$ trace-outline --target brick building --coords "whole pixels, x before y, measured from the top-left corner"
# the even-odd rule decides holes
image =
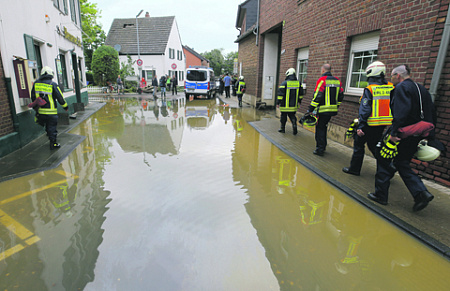
[[[204,66],[209,67],[210,65],[209,61],[193,49],[185,45],[183,45],[183,51],[185,55],[186,64],[186,68],[188,68],[191,66]]]
[[[444,30],[450,0],[421,0],[406,2],[402,0],[384,1],[373,1],[338,0],[332,3],[321,0],[248,0],[239,5],[236,26],[240,31],[240,35],[236,41],[239,45],[239,63],[242,74],[246,74],[248,97],[245,101],[255,106],[258,102],[265,102],[269,106],[275,106],[276,88],[284,79],[284,72],[291,67],[296,68],[298,77],[306,89],[305,97],[299,110],[300,114],[304,113],[312,98],[316,80],[320,77],[320,67],[325,63],[332,64],[332,73],[344,83],[345,98],[338,115],[332,118],[329,128],[330,133],[328,137],[342,143],[344,134],[351,120],[357,117],[360,97],[366,84],[364,69],[372,60],[379,60],[385,63],[389,72],[396,66],[406,63],[412,68],[412,79],[427,86],[434,99],[438,115],[437,136],[449,149],[450,111],[449,94],[450,78],[450,58],[445,56],[449,45],[444,41],[450,32]],[[438,159],[428,164],[415,161],[417,171],[426,177],[450,186],[450,167],[449,162],[450,152],[446,152]]]

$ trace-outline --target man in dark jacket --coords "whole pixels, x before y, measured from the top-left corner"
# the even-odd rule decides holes
[[[321,68],[321,72],[322,76],[317,80],[313,98],[306,114],[307,115],[311,114],[314,110],[317,110],[318,118],[318,122],[316,126],[315,138],[316,142],[316,149],[312,152],[316,155],[323,156],[327,145],[327,125],[331,118],[333,116],[337,115],[339,105],[340,105],[343,99],[343,88],[340,80],[331,74],[331,64],[324,64]]]
[[[46,131],[50,142],[50,149],[55,149],[60,148],[60,144],[57,141],[57,124],[58,120],[57,109],[57,101],[67,112],[68,106],[57,84],[52,81],[54,75],[53,71],[50,67],[46,66],[41,69],[41,76],[37,79],[33,85],[31,93],[31,98],[33,102],[39,97],[43,99],[46,103],[38,108],[38,113],[37,120],[39,124],[45,126]]]
[[[291,68],[286,71],[286,78],[284,82],[279,86],[277,94],[277,107],[280,109],[281,115],[280,119],[281,125],[279,132],[285,133],[285,127],[287,120],[287,116],[291,121],[294,135],[298,134],[297,133],[297,122],[296,113],[299,106],[303,97],[303,89],[301,85],[297,79],[294,68]]]
[[[401,139],[398,136],[400,128],[414,124],[420,121],[425,121],[436,124],[436,115],[434,105],[428,91],[421,85],[414,82],[410,77],[410,71],[409,67],[405,65],[395,67],[391,74],[392,82],[396,87],[391,92],[391,110],[393,118],[392,124],[390,128],[390,134],[386,138],[380,153],[381,157],[392,156],[395,167],[390,166],[390,159],[377,158],[377,170],[375,178],[375,193],[368,193],[368,198],[381,204],[386,205],[388,201],[388,193],[391,179],[397,170],[414,199],[415,203],[413,207],[413,211],[418,211],[426,207],[434,197],[427,189],[419,177],[411,170],[410,161],[417,150],[417,146],[422,137],[418,136],[411,136]],[[381,153],[392,153],[389,155],[384,155]],[[433,131],[430,136],[435,136]]]
[[[391,125],[392,121],[392,116],[390,110],[390,92],[394,87],[392,83],[385,80],[386,67],[381,61],[375,61],[366,68],[366,72],[367,80],[369,85],[365,88],[360,101],[358,124],[356,132],[354,136],[354,148],[353,153],[349,167],[343,167],[343,172],[354,175],[360,175],[361,170],[365,153],[365,143],[376,158],[379,150],[376,146],[382,137],[385,127]]]
[[[152,80],[153,92],[153,97],[157,97],[156,94],[157,94],[158,82],[157,76],[156,73]]]
[[[164,97],[166,97],[166,83],[167,81],[165,76],[163,75],[162,75],[159,82],[160,83],[159,85],[161,89],[161,98]]]

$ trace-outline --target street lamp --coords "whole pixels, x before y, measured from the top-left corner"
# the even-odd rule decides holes
[[[137,41],[138,55],[138,59],[140,59],[140,53],[139,40],[138,23],[138,18],[141,14],[143,11],[143,9],[141,9],[141,10],[136,16],[136,25],[137,31],[136,29],[137,33]],[[139,74],[139,80],[141,80],[142,76],[141,78],[142,67],[140,66],[138,66]]]

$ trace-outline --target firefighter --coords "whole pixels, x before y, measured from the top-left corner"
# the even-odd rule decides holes
[[[340,80],[331,74],[331,64],[324,64],[321,68],[321,72],[322,76],[317,80],[313,98],[306,114],[307,115],[311,115],[316,109],[318,117],[318,121],[316,127],[315,137],[316,143],[316,148],[312,153],[316,155],[323,156],[327,145],[327,125],[331,118],[333,116],[337,115],[338,109],[344,97],[342,85]]]
[[[50,67],[46,66],[41,69],[41,75],[35,82],[32,87],[31,96],[32,101],[35,101],[39,96],[47,103],[39,107],[38,112],[38,123],[46,127],[45,128],[50,142],[50,149],[56,149],[60,148],[60,144],[57,141],[57,124],[58,120],[57,107],[57,102],[63,107],[65,111],[68,111],[68,105],[65,100],[61,91],[56,83],[52,81],[54,74],[53,70]]]
[[[285,134],[285,127],[287,120],[287,116],[291,121],[294,135],[298,134],[297,133],[297,122],[296,113],[299,106],[303,97],[303,89],[301,85],[297,79],[294,68],[291,68],[286,71],[286,80],[279,86],[277,94],[277,108],[279,108],[281,113],[280,121],[281,123],[281,127],[278,131]]]
[[[242,99],[244,92],[245,94],[246,88],[246,84],[244,78],[244,76],[240,76],[238,82],[236,82],[235,86],[237,94],[238,101],[239,103],[239,107],[242,107]]]
[[[362,166],[365,152],[365,146],[366,142],[369,149],[376,158],[378,154],[376,145],[381,140],[385,127],[392,124],[392,117],[389,104],[390,102],[390,93],[394,88],[393,84],[385,79],[386,67],[381,61],[375,61],[367,67],[365,71],[367,77],[368,85],[364,90],[363,94],[360,100],[359,115],[356,133],[354,136],[354,148],[353,153],[349,167],[343,167],[343,172],[354,175],[360,175],[360,171]]]

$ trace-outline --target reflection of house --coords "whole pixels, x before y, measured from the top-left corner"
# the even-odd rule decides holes
[[[322,5],[313,0],[282,1],[258,0],[247,0],[238,6],[236,26],[240,31],[238,38],[240,70],[246,79],[248,100],[243,99],[255,106],[258,101],[266,102],[269,107],[275,105],[277,87],[285,78],[285,71],[291,67],[296,68],[298,79],[304,84],[306,92],[300,111],[304,113],[313,96],[313,90],[320,75],[321,66],[326,63],[332,64],[332,73],[343,82],[345,96],[338,115],[332,119],[330,129],[333,133],[328,136],[341,143],[349,122],[358,115],[359,99],[366,81],[365,70],[369,63],[375,60],[383,61],[387,66],[388,77],[395,66],[407,63],[412,69],[412,78],[428,87],[435,100],[438,120],[436,137],[448,144],[449,105],[447,94],[450,75],[441,73],[449,70],[450,62],[446,58],[450,33],[449,16],[448,1],[441,0],[435,1],[409,1],[407,6],[403,0],[383,1],[345,1],[330,10],[329,5]],[[449,168],[440,166],[448,164],[449,159],[448,155],[433,162],[426,175],[449,185]]]
[[[188,69],[191,65],[192,67],[196,66],[204,66],[209,67],[210,65],[209,61],[201,55],[194,50],[194,49],[185,45],[184,44],[183,49],[186,59],[186,66]]]
[[[79,0],[23,0],[19,1],[2,1],[0,13],[0,105],[0,157],[22,147],[44,133],[43,129],[34,124],[34,113],[26,106],[30,101],[30,93],[33,81],[38,77],[43,66],[50,66],[56,74],[53,80],[58,83],[69,106],[69,110],[73,110],[72,103],[81,102],[87,104],[88,100],[87,90],[82,88],[78,92],[78,102],[77,100],[76,87],[85,83],[85,69],[82,45],[82,33]]]
[[[143,66],[138,66],[135,62],[134,67],[135,72],[142,70],[140,74],[147,80],[151,80],[155,72],[158,77],[164,74],[173,75],[177,76],[180,86],[184,85],[185,60],[180,36],[177,24],[174,16],[160,17],[151,17],[147,11],[146,16],[142,18],[114,19],[106,39],[105,44],[116,48],[119,52],[119,58],[120,62],[127,62],[127,56],[131,57],[134,62],[140,58],[143,62]]]

